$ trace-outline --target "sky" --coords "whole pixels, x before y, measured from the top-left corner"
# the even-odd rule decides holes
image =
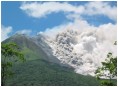
[[[88,28],[89,26],[91,29],[91,26],[96,28],[106,24],[106,25],[110,23],[110,24],[115,25],[117,24],[117,3],[116,1],[102,2],[90,2],[80,1],[72,2],[74,1],[68,2],[45,2],[31,2],[13,1],[2,1],[1,4],[1,26],[2,24],[1,31],[1,39],[2,41],[13,35],[17,33],[26,34],[32,36],[34,36],[40,33],[51,35],[55,34],[55,32],[60,31],[65,28],[71,27],[72,28],[79,28],[83,29],[84,27]]]

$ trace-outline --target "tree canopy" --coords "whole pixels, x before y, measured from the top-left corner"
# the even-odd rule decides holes
[[[13,62],[15,62],[19,60],[24,61],[25,61],[24,55],[23,54],[20,50],[18,46],[14,43],[8,43],[6,44],[2,43],[1,46],[1,55],[2,53],[1,62],[1,71],[2,85],[5,85],[6,80],[8,77],[13,75],[13,73],[11,69],[9,68],[13,66]]]

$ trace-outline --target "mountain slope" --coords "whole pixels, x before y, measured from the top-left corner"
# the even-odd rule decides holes
[[[72,70],[66,67],[62,67],[56,64],[53,64],[47,61],[42,60],[38,59],[37,60],[27,61],[25,63],[17,65],[14,66],[13,69],[15,71],[15,75],[13,76],[14,77],[8,80],[6,85],[20,86],[24,85],[25,87],[25,85],[30,86],[30,85],[41,86],[84,86],[99,85],[99,83],[95,78],[90,76],[86,76],[74,73]]]
[[[93,77],[89,76],[85,76],[77,74],[74,71],[73,73],[73,68],[63,65],[63,64],[60,66],[61,63],[60,62],[58,63],[54,61],[53,62],[53,58],[48,58],[51,56],[49,56],[43,51],[47,48],[43,49],[42,48],[40,44],[36,44],[36,42],[30,38],[24,35],[15,35],[11,37],[3,42],[1,43],[15,42],[20,48],[24,53],[26,60],[26,62],[24,63],[15,63],[15,64],[12,69],[15,74],[14,75],[12,78],[7,79],[7,81],[6,85],[99,85],[98,81]]]
[[[51,62],[52,62],[49,58],[47,54],[42,50],[42,48],[32,41],[34,40],[28,36],[20,34],[15,34],[15,35],[4,41],[3,43],[13,42],[16,43],[23,52],[25,55],[26,60],[31,60],[40,59],[47,60]],[[58,63],[60,61],[56,58],[54,59],[57,59]]]

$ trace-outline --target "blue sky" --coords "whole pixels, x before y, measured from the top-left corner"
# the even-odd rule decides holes
[[[65,2],[54,2],[56,3],[40,2],[35,3],[33,2],[27,2],[9,1],[2,1],[1,6],[1,20],[2,26],[6,27],[6,28],[10,26],[11,28],[12,26],[12,31],[5,34],[9,34],[6,36],[8,37],[14,34],[18,31],[26,30],[30,30],[31,31],[30,34],[32,36],[37,34],[37,32],[44,31],[47,29],[51,29],[57,26],[59,26],[70,23],[71,21],[71,23],[76,20],[78,19],[85,20],[89,24],[93,26],[97,27],[101,25],[109,23],[116,24],[116,19],[111,17],[116,16],[116,10],[113,9],[116,7],[116,2],[105,2],[106,4],[103,2],[99,3],[101,7],[100,8],[96,8],[93,6],[96,11],[94,11],[90,14],[89,10],[91,9],[94,10],[91,7],[91,4],[88,4],[91,2],[84,2],[80,1],[72,2],[66,2],[66,4],[63,3]],[[105,9],[103,9],[103,13],[100,13],[99,10],[102,9],[103,5],[104,5]],[[44,9],[38,9],[41,7],[40,5],[45,8],[44,10],[47,9],[45,12],[42,10]],[[43,4],[45,3],[50,6],[51,5],[50,9]],[[79,12],[75,10],[82,9],[83,9],[83,7],[85,11],[81,11]],[[108,13],[111,11],[109,10],[114,10],[110,13],[114,12],[114,14],[112,14],[108,15]],[[36,4],[36,6],[29,6],[33,4]],[[68,7],[72,7],[74,9],[68,9]],[[61,5],[64,6],[66,5],[67,6],[62,8]],[[107,9],[106,13],[104,13],[104,10]],[[58,7],[53,5],[55,5],[55,4],[59,5]],[[70,15],[71,16],[70,18],[66,17]],[[74,17],[72,17],[72,15],[77,15]],[[84,6],[82,7],[78,8],[79,6]],[[53,7],[57,9],[55,9],[53,11]],[[32,11],[32,8],[36,8],[34,9]],[[88,10],[89,6],[91,8],[89,9]],[[111,7],[110,8],[110,9],[107,8]],[[61,10],[58,10],[59,9]]]
[[[39,31],[43,31],[47,28],[50,28],[54,26],[60,25],[60,24],[68,21],[64,15],[63,12],[55,13],[48,15],[48,17],[44,18],[40,18],[40,19],[29,17],[19,8],[22,2],[12,2],[8,1],[10,2],[2,2],[2,13],[1,11],[2,15],[2,19],[1,17],[2,21],[2,24],[5,26],[12,26],[14,30],[13,33],[14,33],[19,30],[24,29],[30,29],[34,31],[31,33],[35,34]]]

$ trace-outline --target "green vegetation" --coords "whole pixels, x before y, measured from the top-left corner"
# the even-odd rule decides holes
[[[20,51],[19,49],[18,51],[18,46],[17,45],[13,43],[11,43],[3,44],[2,42],[1,47],[1,52],[2,56],[1,63],[1,71],[2,83],[1,81],[2,84],[0,85],[4,86],[8,77],[13,75],[13,73],[11,69],[10,69],[12,66],[14,61],[16,61],[20,60],[24,61],[24,56]]]
[[[99,83],[94,77],[81,75],[74,73],[72,69],[71,68],[63,67],[60,66],[56,64],[43,60],[37,59],[38,60],[26,61],[25,63],[16,65],[13,67],[13,71],[15,71],[16,75],[15,73],[14,77],[8,80],[6,85],[30,85],[49,86],[47,85],[54,86],[73,86],[75,85],[78,86],[76,85],[80,86],[78,85],[85,86],[83,85],[87,86],[90,85],[88,86],[95,85],[99,85]]]
[[[99,81],[100,77],[104,76],[106,78],[110,78],[107,80],[100,80],[101,84],[101,85],[106,86],[110,86],[117,85],[113,83],[115,82],[112,81],[114,77],[117,77],[117,57],[115,57],[112,55],[113,54],[109,52],[107,55],[107,57],[105,61],[106,62],[102,62],[102,67],[98,67],[98,68],[95,73],[96,75],[96,77]],[[115,41],[114,45],[117,45],[117,41]],[[106,72],[107,72],[107,73],[106,74]]]
[[[17,34],[9,38],[3,42],[1,43],[6,43],[13,42],[17,44],[20,50],[22,50],[23,54],[24,52],[24,58],[25,56],[27,62],[29,60],[42,59],[47,59],[47,58],[46,54],[42,51],[42,49],[33,42],[32,39],[26,38],[28,37],[23,35]]]
[[[102,67],[100,67],[96,70],[95,74],[96,74],[97,79],[100,79],[101,76],[107,77],[110,79],[108,80],[103,80],[101,81],[101,85],[111,86],[114,85],[112,81],[112,78],[117,76],[117,57],[113,57],[112,54],[113,53],[109,53],[107,54],[107,58],[104,63],[103,61],[102,63]],[[105,73],[106,71],[107,73],[108,74]]]

